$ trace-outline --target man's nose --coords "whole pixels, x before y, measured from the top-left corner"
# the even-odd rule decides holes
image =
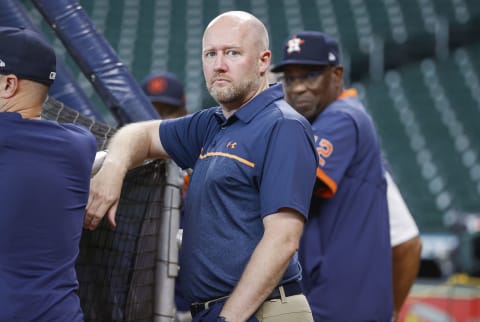
[[[215,58],[214,65],[214,70],[218,72],[219,71],[225,71],[227,68],[227,66],[225,62],[225,58],[222,54],[218,54]]]

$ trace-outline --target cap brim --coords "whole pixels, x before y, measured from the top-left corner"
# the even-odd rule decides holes
[[[168,104],[180,107],[183,107],[184,105],[184,104],[183,100],[172,98],[166,97],[148,96],[149,100],[154,103],[161,103]]]
[[[332,63],[330,62],[323,62],[315,60],[316,61],[310,60],[297,60],[293,59],[291,60],[285,61],[275,66],[271,69],[271,72],[275,73],[282,72],[284,68],[290,65],[299,65],[318,66],[323,66],[332,65]]]

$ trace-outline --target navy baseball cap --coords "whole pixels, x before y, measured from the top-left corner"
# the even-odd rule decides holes
[[[182,107],[185,105],[185,100],[183,84],[178,80],[174,74],[168,72],[162,73],[158,73],[156,72],[149,75],[143,80],[142,84],[142,88],[152,103],[156,103],[154,102],[170,104],[175,106]]]
[[[283,59],[279,64],[273,67],[271,71],[275,73],[280,72],[288,65],[312,65],[316,66],[335,65],[340,65],[340,52],[338,44],[335,39],[324,33],[316,31],[304,31],[292,35],[287,38],[282,49]]]
[[[42,83],[48,86],[52,84],[56,76],[56,57],[53,49],[47,42],[43,40],[39,34],[32,30],[21,28],[0,26],[0,74],[13,74],[22,79],[26,79]]]

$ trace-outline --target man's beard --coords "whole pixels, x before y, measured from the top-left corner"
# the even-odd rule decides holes
[[[251,93],[253,89],[258,88],[259,79],[253,78],[249,80],[244,80],[237,85],[231,84],[229,86],[221,87],[216,87],[213,85],[209,86],[208,89],[211,96],[220,104],[224,105],[231,104],[236,102],[245,100],[246,97]]]

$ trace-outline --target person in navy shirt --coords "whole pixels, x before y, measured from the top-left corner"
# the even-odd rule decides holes
[[[180,263],[182,292],[190,302],[194,321],[272,321],[313,321],[311,311],[299,284],[301,269],[297,255],[297,250],[307,216],[318,163],[311,126],[308,121],[283,100],[282,84],[269,86],[267,76],[271,59],[266,28],[257,18],[246,12],[233,11],[224,13],[212,20],[204,32],[202,56],[203,70],[208,90],[220,106],[206,109],[178,119],[137,123],[128,125],[118,131],[110,143],[108,156],[98,174],[92,179],[91,192],[84,226],[94,230],[107,212],[110,224],[115,225],[115,215],[123,179],[128,168],[147,158],[170,157],[182,168],[192,168],[193,172],[185,204],[184,230]]]
[[[0,120],[0,321],[83,321],[83,315],[77,293],[78,283],[74,266],[78,253],[84,215],[88,197],[90,176],[96,148],[95,138],[88,130],[76,125],[59,123],[40,119],[42,105],[46,98],[49,87],[54,80],[56,59],[53,49],[34,32],[26,29],[0,27]]]
[[[322,32],[305,31],[289,36],[283,49],[283,60],[271,70],[275,73],[283,72],[283,84],[287,101],[311,122],[314,130],[319,161],[316,177],[317,181],[311,205],[309,221],[306,225],[299,252],[300,261],[304,269],[302,284],[312,309],[315,321],[374,321],[381,322],[390,321],[393,313],[392,266],[386,186],[379,141],[374,124],[359,100],[355,89],[343,89],[343,69],[340,64],[340,55],[337,41]]]

